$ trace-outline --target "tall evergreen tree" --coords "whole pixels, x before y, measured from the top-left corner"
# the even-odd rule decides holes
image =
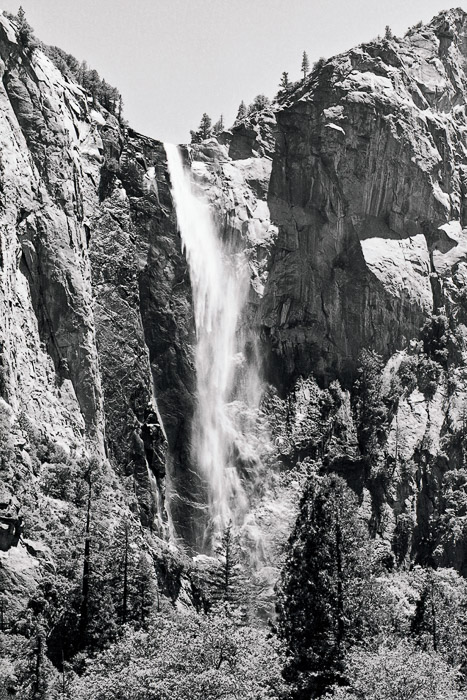
[[[305,50],[303,53],[301,66],[301,70],[303,74],[303,80],[305,80],[310,68],[309,59],[307,54]]]
[[[212,126],[212,121],[207,113],[203,113],[200,124],[197,131],[191,131],[191,143],[199,143],[204,140],[212,136],[213,131]]]
[[[380,456],[382,442],[385,438],[385,423],[387,416],[387,409],[383,400],[383,391],[382,372],[384,365],[382,358],[373,351],[363,350],[359,357],[358,376],[354,386],[354,403],[357,414],[357,428],[359,445],[363,455],[367,457],[370,467],[375,465]]]
[[[217,557],[220,565],[217,571],[217,576],[215,577],[217,590],[214,597],[219,601],[230,604],[239,605],[243,602],[246,602],[247,586],[246,578],[243,574],[240,562],[240,551],[238,543],[233,531],[232,521],[230,521],[223,531],[221,540],[216,550]]]
[[[450,664],[461,669],[465,678],[467,674],[467,582],[452,569],[427,569],[423,574],[423,584],[412,621],[411,630],[415,639],[424,650],[438,653]]]
[[[85,468],[84,479],[87,484],[88,489],[86,503],[86,518],[84,542],[84,549],[81,590],[81,601],[79,619],[78,637],[82,646],[85,646],[87,637],[89,618],[89,613],[91,593],[91,545],[93,533],[91,527],[91,517],[96,485],[102,475],[102,466],[96,458],[91,458]]]
[[[370,576],[368,531],[359,517],[356,498],[340,477],[332,475],[323,477],[311,476],[301,500],[298,518],[289,542],[289,548],[278,593],[278,632],[288,645],[288,663],[285,669],[285,676],[293,685],[295,698],[309,698],[311,693],[321,693],[341,676],[344,667],[343,662],[347,648],[363,634],[366,623],[364,610],[365,590]]]

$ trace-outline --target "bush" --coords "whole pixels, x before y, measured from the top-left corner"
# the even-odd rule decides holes
[[[62,462],[44,463],[41,475],[41,484],[43,492],[48,496],[74,503],[78,505],[82,504],[86,490],[84,481],[81,476],[82,470],[73,460],[66,462]]]
[[[366,700],[393,700],[397,699],[424,700],[460,700],[466,696],[459,691],[456,670],[445,663],[437,653],[421,651],[411,642],[403,640],[393,644],[386,642],[380,645],[376,651],[355,648],[350,654],[346,665],[349,678],[349,688],[335,688],[333,693],[326,696],[326,700],[345,700],[356,700],[362,698]]]
[[[327,60],[323,57],[320,57],[313,65],[313,69],[312,67],[313,72],[317,72],[318,71],[325,65],[326,61]]]
[[[442,370],[441,366],[435,361],[424,355],[419,358],[420,360],[418,365],[417,374],[418,384],[420,391],[424,394],[427,399],[432,399],[434,396],[438,387],[440,377]]]
[[[431,317],[424,325],[421,332],[421,337],[423,344],[423,349],[427,356],[445,366],[448,358],[448,344],[450,336],[449,320],[444,313],[440,313]]]
[[[406,391],[407,394],[411,394],[417,385],[417,375],[418,359],[413,356],[409,356],[403,358],[400,364],[397,374],[402,385]]]
[[[268,97],[262,94],[256,96],[252,103],[249,105],[248,112],[251,113],[262,110],[267,109],[271,107],[271,103]]]
[[[74,683],[72,696],[77,700],[111,700],[118,697],[122,700],[136,700],[146,698],[170,698],[174,700],[200,699],[209,700],[242,698],[246,700],[272,700],[284,696],[277,644],[262,630],[237,625],[235,620],[225,615],[211,616],[186,613],[168,616],[156,615],[147,633],[127,631],[118,642],[87,663],[85,674]]]

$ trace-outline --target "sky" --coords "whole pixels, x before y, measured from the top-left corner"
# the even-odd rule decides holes
[[[181,143],[189,141],[189,130],[198,128],[202,113],[207,112],[215,122],[222,113],[226,127],[232,125],[242,99],[248,104],[260,93],[272,98],[277,91],[282,72],[287,71],[291,80],[298,80],[303,51],[307,52],[311,64],[321,56],[327,58],[383,33],[388,24],[395,35],[403,35],[407,28],[421,20],[428,21],[441,10],[456,6],[467,10],[467,0],[389,0],[228,0],[0,0],[0,9],[16,13],[21,3],[37,37],[47,44],[56,45],[96,69],[105,80],[120,90],[124,103],[124,116],[134,130],[163,141]]]

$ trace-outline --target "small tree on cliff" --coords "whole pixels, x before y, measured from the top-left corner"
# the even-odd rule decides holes
[[[200,124],[197,131],[191,131],[191,143],[199,143],[203,140],[209,138],[212,134],[212,121],[207,113],[203,113]]]
[[[344,669],[344,657],[349,646],[363,637],[366,623],[364,599],[370,576],[368,555],[369,549],[369,537],[366,527],[358,515],[356,498],[340,477],[333,475],[321,477],[315,475],[310,478],[301,500],[299,514],[289,542],[289,547],[278,593],[278,634],[288,645],[288,662],[284,670],[285,677],[292,685],[295,699],[309,698],[312,693],[320,694],[342,676]]]
[[[218,135],[221,134],[224,129],[224,119],[222,114],[221,114],[219,119],[214,125],[212,130],[214,135]]]
[[[358,376],[354,386],[354,404],[357,415],[357,428],[359,445],[363,455],[367,457],[370,467],[375,466],[381,454],[381,443],[385,435],[384,427],[387,416],[387,409],[383,401],[382,374],[384,364],[380,355],[373,351],[365,350],[359,355]]]
[[[305,50],[303,53],[301,66],[301,70],[303,74],[303,80],[305,80],[307,75],[308,75],[310,65],[309,63],[309,59],[307,54]]]
[[[20,43],[27,52],[31,53],[39,45],[33,34],[33,29],[26,19],[26,14],[21,5],[15,18],[18,28],[18,36]]]
[[[290,83],[289,79],[288,72],[284,71],[281,77],[280,86],[279,86],[281,90],[286,90],[290,87]]]
[[[263,94],[260,94],[255,97],[253,101],[250,105],[248,111],[250,113],[263,110],[269,108],[271,105],[269,98]]]
[[[247,117],[248,111],[245,102],[242,100],[239,106],[236,118],[235,122],[236,121],[237,122],[241,121]]]

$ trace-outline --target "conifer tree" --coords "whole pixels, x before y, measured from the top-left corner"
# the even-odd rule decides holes
[[[212,135],[213,131],[212,126],[212,121],[207,113],[203,113],[200,124],[197,131],[191,131],[191,143],[199,143],[204,140],[208,138]]]
[[[301,70],[303,74],[303,80],[305,80],[307,75],[308,75],[310,65],[309,63],[309,59],[307,54],[305,50],[303,53],[301,66]]]
[[[290,87],[290,83],[288,75],[288,72],[284,71],[282,74],[280,84],[280,89],[282,90],[286,90]]]
[[[223,115],[221,114],[219,119],[214,125],[212,130],[214,135],[219,135],[224,129],[224,122]]]
[[[420,647],[424,650],[439,653],[447,662],[456,667],[460,667],[464,675],[467,675],[467,582],[452,569],[427,569],[423,574],[423,584],[412,621],[411,630]]]
[[[230,521],[224,530],[222,537],[216,552],[221,565],[218,580],[219,591],[221,600],[227,603],[233,602],[237,596],[236,585],[238,581],[238,568],[239,564],[238,557],[238,548],[234,539],[232,528],[232,522]]]
[[[241,121],[247,117],[248,111],[245,102],[242,100],[239,106],[236,118],[236,122],[237,122]]]
[[[17,14],[16,19],[18,27],[18,37],[20,42],[24,49],[26,49],[31,53],[37,46],[37,42],[34,37],[33,29],[26,19],[26,14],[22,6],[20,6]]]
[[[371,467],[375,465],[380,455],[381,443],[384,438],[385,432],[384,428],[387,415],[387,409],[383,400],[382,372],[384,364],[381,357],[377,353],[364,349],[359,356],[358,376],[354,386],[354,402],[357,413],[357,428],[359,444],[361,451],[368,459]]]
[[[312,692],[321,693],[342,675],[345,652],[349,646],[363,635],[366,624],[363,601],[370,572],[368,543],[369,539],[366,527],[358,515],[356,498],[340,477],[334,475],[319,477],[311,476],[301,500],[298,518],[289,541],[289,547],[278,593],[278,633],[288,646],[289,660],[284,672],[286,679],[294,685],[295,698],[309,698]]]
[[[91,458],[85,470],[84,477],[88,487],[86,503],[86,516],[82,578],[81,593],[81,600],[78,635],[81,644],[85,646],[89,617],[90,590],[91,570],[91,542],[92,538],[91,527],[91,513],[94,495],[94,487],[102,473],[101,466],[96,458]]]
[[[147,557],[141,552],[137,562],[134,580],[132,615],[134,621],[144,627],[147,621],[152,608],[156,605],[156,609],[160,611],[160,603],[158,590],[151,566],[148,561]]]
[[[192,582],[194,582],[198,597],[197,602],[198,611],[203,608],[206,612],[213,608],[226,605],[231,609],[235,609],[245,615],[248,611],[250,600],[250,582],[244,572],[241,562],[241,552],[237,537],[234,532],[232,522],[229,522],[223,531],[221,538],[215,550],[217,562],[207,567],[204,571],[192,572]]]

